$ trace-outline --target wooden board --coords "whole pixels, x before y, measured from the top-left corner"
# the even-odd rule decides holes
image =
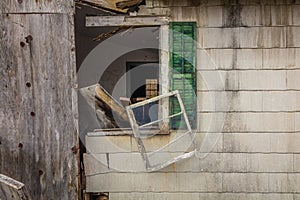
[[[86,27],[92,27],[113,26],[156,26],[165,25],[169,23],[169,19],[168,17],[160,16],[87,16],[86,19]]]
[[[22,14],[6,15],[2,14],[0,18],[0,81],[0,133],[0,171],[5,174],[24,183],[33,199],[45,200],[54,199],[77,199],[78,185],[78,147],[77,120],[76,87],[76,80],[73,21],[73,16],[66,14]]]
[[[101,85],[97,84],[84,88],[81,88],[80,91],[81,94],[85,99],[87,103],[92,109],[97,117],[102,128],[114,128],[119,127],[123,128],[125,127],[129,127],[129,121],[125,108],[108,93]]]
[[[31,199],[30,196],[27,191],[24,184],[13,179],[4,175],[0,174],[0,197],[1,199],[12,200],[29,200]]]

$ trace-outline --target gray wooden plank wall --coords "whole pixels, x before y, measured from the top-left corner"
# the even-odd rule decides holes
[[[300,82],[300,0],[272,0],[268,1],[246,0],[229,1],[225,0],[178,1],[166,0],[147,0],[147,5],[140,7],[139,15],[170,15],[173,21],[197,21],[198,27],[198,73],[198,93],[199,103],[198,110],[200,123],[199,134],[215,134],[221,131],[222,135],[212,152],[205,158],[200,160],[196,158],[186,160],[154,173],[144,173],[142,167],[136,146],[131,138],[108,138],[118,148],[105,145],[89,149],[91,154],[85,154],[85,161],[90,165],[86,168],[88,189],[95,191],[99,190],[110,191],[111,200],[124,199],[174,199],[211,200],[215,199],[262,200],[274,199],[287,200],[300,200],[300,163],[299,159],[300,127],[300,106],[299,102]],[[106,166],[128,166],[127,170],[120,172]],[[103,138],[87,138],[90,145],[100,143]],[[129,171],[133,166],[136,170],[133,174]],[[211,124],[211,118],[216,118],[215,124]],[[156,142],[164,141],[158,135]],[[223,123],[222,129],[218,127],[218,122]],[[224,105],[224,96],[228,102]],[[150,149],[158,143],[153,143]]]
[[[78,199],[78,147],[76,95],[73,95],[76,88],[76,77],[73,12],[74,3],[70,0],[50,1],[19,1],[5,0],[0,2],[0,91],[0,172],[24,183],[33,199]]]

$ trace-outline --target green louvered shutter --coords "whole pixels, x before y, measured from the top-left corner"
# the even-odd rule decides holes
[[[196,108],[197,110],[196,87],[196,71],[197,39],[196,22],[170,22],[170,65],[171,69],[170,76],[170,91],[178,90],[179,91],[185,107],[190,123],[193,128],[196,128],[197,115]],[[177,102],[176,98],[170,99],[170,114],[178,113],[180,109],[179,103]],[[171,119],[170,124],[171,129],[177,129],[180,125],[182,115]]]

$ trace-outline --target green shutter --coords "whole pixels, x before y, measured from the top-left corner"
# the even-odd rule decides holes
[[[197,116],[196,108],[197,110],[196,83],[196,66],[197,44],[197,39],[196,22],[171,22],[169,28],[170,26],[170,66],[172,70],[170,70],[170,91],[178,90],[179,91],[185,107],[191,126],[194,128],[196,127]],[[179,103],[177,101],[175,97],[170,100],[170,114],[174,114],[180,111]],[[170,128],[176,129],[179,127],[182,115],[177,117],[172,118],[170,124]]]

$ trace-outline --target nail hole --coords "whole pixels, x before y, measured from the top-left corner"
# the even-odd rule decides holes
[[[31,87],[31,83],[30,82],[26,82],[26,86],[30,88]]]
[[[20,42],[20,46],[23,47],[25,46],[25,44],[22,40],[22,42]]]
[[[30,35],[29,34],[26,38],[25,36],[26,42],[26,43],[30,43],[33,39],[34,38]]]
[[[24,0],[18,0],[18,2],[20,5],[23,1]]]
[[[79,150],[76,146],[75,144],[71,149],[73,153],[73,154],[77,154],[78,150]]]
[[[35,112],[31,112],[30,115],[34,117],[35,116]]]
[[[44,173],[42,170],[39,170],[39,176],[42,176]]]
[[[18,146],[21,150],[23,148],[23,144],[21,143],[20,142]]]

